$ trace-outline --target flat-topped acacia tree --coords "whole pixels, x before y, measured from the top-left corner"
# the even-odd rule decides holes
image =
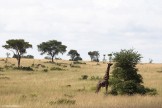
[[[18,62],[18,67],[20,67],[20,63],[21,57],[25,52],[26,54],[26,49],[31,48],[32,48],[32,45],[28,43],[30,42],[25,42],[24,39],[11,39],[7,41],[6,40],[6,45],[1,46],[4,47],[6,49],[11,50],[14,54],[15,56],[16,54],[16,58]],[[13,51],[14,50],[16,51]]]
[[[67,46],[61,44],[63,43],[56,40],[50,40],[46,42],[42,42],[41,44],[37,45],[38,49],[39,52],[40,50],[41,54],[41,55],[46,54],[51,56],[52,62],[54,62],[53,58],[60,53],[62,54],[66,52],[66,50]]]

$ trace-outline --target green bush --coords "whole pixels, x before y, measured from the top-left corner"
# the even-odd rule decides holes
[[[31,69],[30,65],[29,67],[15,67],[14,69],[26,71],[34,71],[32,67]]]
[[[101,80],[102,78],[98,76],[91,76],[90,80]]]
[[[80,66],[76,65],[74,65],[70,64],[70,67],[75,68],[82,68]]]
[[[138,72],[138,68],[137,70],[136,66],[140,61],[142,57],[141,56],[138,52],[136,52],[132,49],[128,50],[122,50],[113,54],[114,56],[113,60],[115,63],[114,68],[112,72],[112,76],[109,81],[110,82],[111,90],[111,94],[115,95],[120,94],[122,95],[127,94],[127,95],[140,94],[144,95],[145,94],[156,94],[156,90],[153,89],[153,90],[145,88],[141,83],[143,83],[143,79],[141,75],[136,72]]]
[[[157,95],[158,94],[156,89],[152,88],[145,88],[146,92],[146,94],[151,95]]]
[[[81,75],[81,78],[79,79],[83,80],[87,80],[88,79],[88,75]]]
[[[48,69],[43,69],[43,72],[48,72]]]

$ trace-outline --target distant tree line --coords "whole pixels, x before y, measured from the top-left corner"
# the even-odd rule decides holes
[[[25,55],[27,56],[23,55],[22,55],[21,59],[22,58],[34,59],[34,56],[32,55]],[[13,58],[17,58],[18,57],[15,53],[13,56]]]
[[[28,52],[25,51],[29,48],[32,48],[32,43],[31,45],[28,41],[27,43],[24,39],[10,39],[6,41],[6,44],[1,47],[5,47],[3,48],[7,49],[13,52],[13,58],[16,58],[18,62],[18,68],[20,65],[21,58],[35,59],[33,55],[25,55],[27,56],[23,55]],[[56,60],[56,56],[59,54],[64,54],[67,50],[66,51],[67,47],[67,46],[62,44],[62,42],[55,40],[48,40],[50,41],[43,42],[36,46],[38,47],[38,51],[39,51],[41,55],[47,54],[48,56],[45,57],[45,59],[51,59],[52,62],[54,62],[54,57]],[[68,53],[67,55],[70,56],[70,61],[75,61],[82,60],[81,56],[80,55],[77,50],[73,49],[71,49]],[[100,56],[99,51],[89,51],[88,54],[90,57],[91,61],[99,62],[99,58]],[[108,55],[109,57],[109,62],[110,60],[110,55]]]

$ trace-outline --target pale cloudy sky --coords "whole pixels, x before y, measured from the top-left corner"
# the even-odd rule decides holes
[[[143,57],[142,62],[148,62],[149,58],[153,59],[153,62],[162,62],[162,0],[0,0],[0,46],[5,44],[6,40],[11,39],[24,39],[29,42],[33,44],[33,49],[29,49],[27,54],[35,55],[35,58],[43,58],[37,50],[37,45],[42,42],[55,39],[61,42],[68,47],[68,51],[71,49],[76,49],[80,54],[82,58],[86,60],[90,60],[88,55],[88,51],[99,51],[101,56],[100,58],[102,61],[103,54],[107,54],[113,52],[117,52],[123,49],[129,49],[133,48],[140,53]],[[10,51],[5,50],[4,48],[0,47],[0,57],[6,57],[5,53]],[[63,56],[59,54],[59,57],[63,58],[68,59],[66,52]]]

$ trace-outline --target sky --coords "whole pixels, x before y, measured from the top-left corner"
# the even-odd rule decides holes
[[[5,45],[7,40],[12,39],[23,39],[33,45],[33,48],[27,50],[27,54],[34,55],[34,57],[40,59],[45,57],[46,55],[41,56],[38,50],[37,45],[41,43],[46,41],[53,40],[61,41],[63,45],[67,45],[67,51],[65,54],[56,56],[65,59],[69,59],[67,52],[72,49],[76,49],[84,60],[90,60],[88,53],[90,51],[99,51],[100,55],[100,60],[104,59],[103,58],[103,54],[108,54],[114,52],[118,52],[122,49],[133,49],[142,55],[142,62],[149,62],[149,58],[150,59],[157,63],[162,63],[162,0],[0,0],[0,57],[6,57],[6,52],[13,53],[1,47],[3,45]]]

